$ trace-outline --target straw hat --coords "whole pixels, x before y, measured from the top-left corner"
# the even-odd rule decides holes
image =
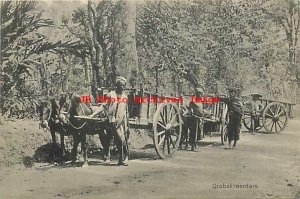
[[[258,98],[262,97],[262,95],[258,93],[252,93],[251,96],[254,97],[260,97]]]

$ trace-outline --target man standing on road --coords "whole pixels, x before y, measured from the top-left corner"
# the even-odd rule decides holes
[[[251,132],[254,133],[258,130],[256,129],[259,128],[261,124],[259,123],[259,119],[262,109],[263,111],[263,106],[261,102],[259,101],[260,97],[263,97],[258,93],[253,93],[252,95],[251,93],[252,99],[250,102],[251,112]]]
[[[232,140],[234,141],[233,148],[235,148],[238,140],[239,140],[239,136],[241,127],[241,122],[243,114],[243,104],[241,99],[239,98],[238,97],[238,89],[236,88],[230,87],[232,88],[228,88],[229,95],[229,99],[225,102],[228,106],[229,121],[228,126],[228,135],[229,145],[229,149],[231,149],[231,144]]]
[[[196,138],[197,140],[197,134],[199,130],[199,122],[203,122],[204,121],[198,118],[201,117],[202,117],[204,112],[203,105],[202,103],[190,102],[189,107],[192,112],[192,117],[188,120],[187,120],[189,131],[189,142],[191,146],[191,151],[197,151]],[[198,98],[202,98],[203,96],[204,90],[200,87],[196,87],[195,90],[195,97]],[[201,137],[201,134],[200,135]]]
[[[119,155],[119,160],[118,165],[128,166],[126,165],[129,165],[125,163],[123,157],[125,151],[128,154],[127,140],[125,136],[126,136],[127,128],[127,104],[126,102],[128,101],[127,96],[123,91],[126,85],[126,81],[127,81],[124,77],[120,76],[119,75],[116,79],[116,88],[115,90],[108,93],[106,97],[109,99],[116,99],[118,98],[122,100],[118,101],[109,101],[108,103],[104,103],[91,115],[89,116],[93,117],[98,114],[104,112],[107,114],[109,123],[109,128],[107,129],[115,139]]]

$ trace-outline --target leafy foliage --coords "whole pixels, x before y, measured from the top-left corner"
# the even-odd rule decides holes
[[[200,0],[195,2],[157,1],[149,1],[140,7],[137,28],[140,65],[146,69],[152,87],[161,86],[162,93],[171,88],[170,92],[181,93],[185,91],[192,92],[189,88],[197,82],[205,87],[208,93],[224,93],[227,86],[233,86],[240,87],[245,93],[260,92],[266,97],[278,99],[289,96],[291,90],[290,83],[293,78],[288,72],[289,68],[284,32],[279,24],[275,24],[272,18],[265,13],[265,1],[240,1],[224,0],[218,1],[214,0],[208,1]],[[177,83],[182,86],[187,85],[185,89],[171,86]],[[152,82],[160,82],[156,85]],[[193,71],[192,75],[188,71]]]
[[[1,2],[1,15],[2,19],[1,30],[1,62],[2,66],[1,75],[1,107],[5,106],[7,114],[32,106],[26,99],[18,100],[14,96],[29,96],[33,94],[33,85],[29,81],[35,74],[39,75],[39,88],[34,88],[44,91],[52,90],[57,93],[74,89],[85,93],[88,86],[108,86],[112,85],[114,79],[120,71],[131,73],[137,77],[144,89],[164,95],[172,95],[192,94],[195,86],[204,86],[207,93],[218,94],[224,94],[226,86],[236,86],[242,89],[244,95],[253,92],[261,92],[264,97],[290,101],[295,96],[296,82],[299,78],[299,56],[300,50],[298,45],[299,25],[299,5],[295,0],[281,1],[256,0],[252,1],[221,0],[171,1],[150,0],[139,3],[137,7],[135,34],[139,71],[129,71],[125,58],[130,49],[125,47],[129,42],[126,37],[126,8],[123,1],[101,1],[96,3],[91,1],[86,5],[76,7],[72,12],[72,16],[54,16],[62,22],[62,27],[43,16],[42,12],[37,10],[37,2],[24,1],[18,2],[7,1]],[[48,37],[47,31],[58,32],[57,38],[52,39]]]
[[[48,41],[47,37],[39,32],[39,30],[45,27],[50,27],[54,25],[53,20],[42,18],[41,11],[36,11],[37,2],[29,1],[5,1],[1,3],[1,15],[2,19],[1,30],[1,53],[2,57],[1,62],[2,66],[1,73],[1,103],[0,105],[4,112],[7,111],[11,112],[13,106],[16,112],[22,108],[22,103],[26,107],[31,107],[32,102],[20,97],[30,96],[34,93],[26,83],[28,79],[32,76],[35,71],[41,70],[43,67],[41,60],[44,52],[60,53],[71,52],[75,53],[76,52],[71,50],[78,46],[76,42],[68,41],[64,42],[58,41],[53,43]]]

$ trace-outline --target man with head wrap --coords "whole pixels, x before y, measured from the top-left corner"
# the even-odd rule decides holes
[[[94,112],[91,116],[92,117],[100,113],[105,112],[108,118],[109,124],[108,133],[115,138],[116,143],[119,155],[119,160],[118,165],[128,166],[123,159],[124,152],[128,149],[127,144],[126,133],[128,129],[127,124],[127,100],[128,102],[127,96],[123,91],[126,85],[126,78],[119,76],[116,79],[116,89],[108,93],[106,97],[109,99],[117,99],[117,98],[121,99],[120,101],[114,100],[109,100],[109,102],[105,102],[100,106],[98,110]],[[108,146],[104,146],[104,159],[106,159],[106,156],[109,156],[109,142]]]

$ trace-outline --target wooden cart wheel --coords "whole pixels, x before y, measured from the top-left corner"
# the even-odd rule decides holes
[[[228,107],[224,102],[222,105],[221,111],[222,109],[220,125],[220,130],[219,130],[221,133],[221,143],[224,145],[227,141],[228,133],[226,132],[228,132],[227,128],[228,128],[229,119],[228,112]]]
[[[284,106],[281,104],[277,102],[272,102],[266,106],[263,112],[263,124],[266,131],[270,133],[278,133],[282,131],[283,131],[287,124],[288,119],[287,112]]]
[[[225,119],[222,120],[221,127],[221,140],[223,146],[227,141],[228,135],[228,125],[229,121],[228,114],[225,118]]]
[[[246,114],[244,114],[243,121],[244,126],[247,130],[251,131],[252,130],[251,127],[252,119],[250,113]],[[263,126],[263,121],[262,117],[259,117],[259,122],[260,126],[256,128],[256,130],[260,130]]]
[[[166,158],[171,157],[178,147],[180,142],[182,130],[181,117],[178,106],[175,104],[169,103],[165,103],[159,105],[154,116],[153,123],[153,140],[155,147],[156,151],[160,158]]]

